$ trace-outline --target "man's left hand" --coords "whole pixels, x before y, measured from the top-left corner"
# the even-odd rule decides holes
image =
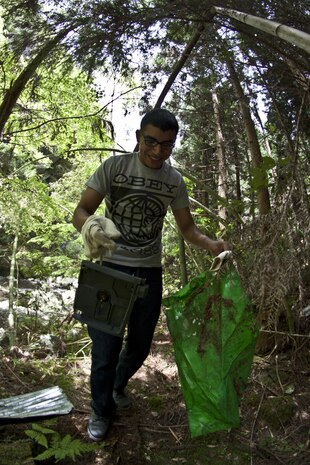
[[[213,241],[211,241],[209,245],[209,250],[212,255],[215,256],[219,255],[222,252],[226,250],[230,250],[231,249],[229,244],[228,242],[221,239],[217,240]]]

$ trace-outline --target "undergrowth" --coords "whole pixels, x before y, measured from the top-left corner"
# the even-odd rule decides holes
[[[91,444],[83,442],[79,439],[75,439],[69,434],[67,434],[63,437],[55,430],[32,423],[32,429],[25,430],[25,434],[33,440],[43,451],[33,458],[37,461],[44,461],[54,457],[56,464],[62,460],[69,458],[73,460],[83,454],[95,451],[102,448],[103,444]]]

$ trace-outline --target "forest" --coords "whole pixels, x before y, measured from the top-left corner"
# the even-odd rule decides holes
[[[118,0],[0,0],[0,400],[60,385],[74,406],[73,413],[42,421],[0,423],[0,465],[44,463],[122,465],[185,463],[191,465],[243,464],[256,465],[307,465],[310,461],[310,387],[309,383],[310,251],[310,5],[308,0],[233,0],[225,1],[195,0],[129,0],[125,3]],[[106,157],[134,151],[136,127],[143,114],[154,107],[165,107],[177,116],[181,128],[171,161],[185,178],[195,222],[208,236],[228,240],[233,254],[233,262],[259,327],[252,369],[240,407],[241,427],[194,438],[190,434],[164,307],[149,357],[128,388],[136,399],[136,410],[118,418],[108,439],[101,446],[90,444],[85,429],[89,408],[89,366],[90,342],[85,327],[72,319],[72,307],[81,261],[85,259],[82,238],[72,224],[72,214],[89,177]],[[183,240],[169,211],[163,229],[164,298],[174,293],[211,266],[213,257]]]

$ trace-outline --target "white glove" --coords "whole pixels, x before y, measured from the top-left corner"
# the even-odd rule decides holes
[[[118,239],[121,235],[111,220],[102,216],[91,215],[85,222],[81,230],[81,232],[84,244],[84,251],[87,257],[92,258],[100,258],[106,256],[111,256],[116,248],[116,244],[113,239]]]
[[[215,272],[219,270],[224,262],[226,262],[226,260],[232,257],[232,251],[227,250],[220,253],[220,254],[213,259],[210,269],[210,271],[214,271]]]

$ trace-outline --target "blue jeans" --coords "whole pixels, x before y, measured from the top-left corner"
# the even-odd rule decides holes
[[[135,303],[129,320],[126,340],[123,347],[123,338],[100,331],[88,326],[88,332],[92,342],[92,358],[90,382],[92,399],[91,405],[96,414],[103,416],[112,416],[116,406],[112,395],[114,389],[120,392],[125,388],[129,380],[142,365],[149,353],[155,328],[160,314],[162,294],[162,268],[128,267],[105,262],[104,265],[141,278],[145,278],[149,288],[146,297],[137,299]]]

